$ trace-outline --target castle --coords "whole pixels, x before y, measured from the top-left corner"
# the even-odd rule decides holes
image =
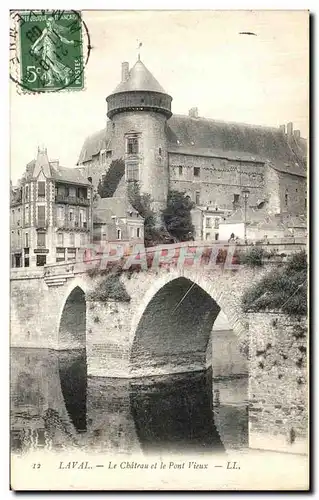
[[[122,63],[122,80],[107,98],[107,127],[89,137],[84,142],[76,168],[70,169],[62,167],[57,160],[49,160],[46,149],[38,151],[37,158],[30,162],[17,188],[11,190],[11,258],[13,267],[31,267],[76,259],[80,251],[93,241],[134,240],[140,242],[144,240],[144,223],[138,212],[129,203],[127,186],[137,181],[141,192],[150,195],[154,210],[158,215],[166,205],[168,190],[177,190],[192,198],[196,208],[192,214],[196,239],[215,240],[228,239],[233,232],[241,238],[246,234],[246,211],[249,215],[251,234],[248,239],[256,240],[264,235],[284,236],[287,228],[290,235],[304,235],[306,228],[305,216],[307,212],[307,143],[291,125],[274,128],[216,121],[198,116],[197,108],[192,108],[187,116],[173,114],[171,108],[172,100],[139,58],[131,70],[127,62]],[[94,201],[99,181],[106,175],[108,197]]]
[[[119,175],[114,173],[115,183],[109,196],[125,199],[128,182],[138,181],[141,191],[151,196],[155,211],[164,207],[169,189],[185,192],[199,208],[216,207],[220,210],[232,211],[243,207],[243,191],[249,190],[248,206],[257,208],[266,205],[268,214],[289,214],[295,216],[306,214],[307,194],[306,169],[307,145],[298,130],[293,130],[293,123],[276,128],[218,121],[198,116],[198,108],[192,108],[187,116],[172,114],[172,99],[139,58],[131,70],[127,62],[122,63],[122,78],[115,90],[106,98],[108,119],[106,128],[90,136],[85,140],[77,164],[85,169],[85,177],[91,177],[95,190],[99,181],[106,173],[111,179],[114,160],[124,159],[125,167]]]

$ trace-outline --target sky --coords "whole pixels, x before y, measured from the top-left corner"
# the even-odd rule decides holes
[[[22,94],[11,81],[10,90],[11,177],[14,184],[21,177],[28,162],[35,158],[38,146],[46,146],[50,159],[59,159],[62,166],[75,167],[83,142],[87,136],[104,127],[106,123],[106,98],[121,80],[121,61],[128,61],[131,67],[136,62],[138,41],[142,42],[141,59],[166,91],[173,97],[172,112],[178,114],[187,114],[190,108],[198,107],[199,115],[214,119],[278,127],[283,123],[294,122],[294,128],[300,130],[303,137],[308,137],[308,87],[309,83],[308,52],[308,11],[84,11],[83,16],[89,31],[93,48],[85,72],[85,90],[77,92],[73,91],[43,94]],[[239,35],[243,31],[255,32],[257,36]]]

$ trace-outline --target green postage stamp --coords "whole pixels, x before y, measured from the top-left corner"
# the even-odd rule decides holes
[[[65,89],[72,90],[83,90],[84,83],[83,30],[83,23],[80,12],[74,11],[59,11],[43,10],[41,11],[26,11],[12,12],[11,17],[14,22],[14,27],[10,31],[10,49],[14,48],[17,53],[14,62],[15,74],[11,71],[11,78],[26,91],[33,92],[42,92],[57,91]]]

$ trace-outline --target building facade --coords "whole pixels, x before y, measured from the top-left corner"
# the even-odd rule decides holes
[[[139,214],[128,202],[124,203],[122,198],[111,197],[113,198],[101,198],[96,200],[93,204],[93,242],[97,243],[110,242],[129,241],[139,243],[143,243],[144,239],[144,220]]]
[[[79,168],[70,169],[60,166],[57,161],[49,161],[46,150],[38,150],[37,158],[27,165],[26,171],[17,188],[12,189],[10,206],[11,228],[11,267],[34,267],[56,262],[75,260],[79,250],[86,247],[91,241],[93,230],[92,203],[92,183],[83,175],[83,171]]]
[[[255,207],[266,202],[270,214],[288,213],[296,215],[305,214],[307,205],[307,191],[306,172],[307,144],[298,131],[293,129],[293,123],[275,128],[217,121],[199,116],[197,108],[192,108],[187,116],[171,114],[171,98],[139,59],[130,71],[127,63],[122,63],[122,80],[116,89],[107,97],[108,117],[106,128],[92,135],[85,140],[77,163],[86,169],[86,176],[90,176],[95,189],[100,179],[110,168],[115,160],[125,159],[125,170],[114,190],[113,197],[125,197],[128,183],[138,181],[141,191],[151,195],[155,209],[160,210],[165,204],[168,189],[185,192],[197,206],[217,206],[223,210],[234,210],[243,205],[243,190],[249,190],[248,206]]]

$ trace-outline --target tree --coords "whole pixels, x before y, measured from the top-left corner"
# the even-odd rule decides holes
[[[150,195],[145,193],[141,194],[138,182],[130,182],[128,186],[128,198],[130,203],[134,209],[138,212],[140,216],[144,218],[144,241],[146,247],[152,246],[163,242],[163,239],[161,233],[156,227],[156,217],[154,212],[151,207],[152,200]]]
[[[167,229],[170,234],[179,241],[187,241],[194,238],[194,227],[192,223],[191,211],[195,205],[189,197],[185,196],[185,193],[174,190],[168,192],[167,207],[162,212],[164,221]]]
[[[114,159],[111,163],[109,168],[104,176],[102,180],[100,178],[97,190],[98,194],[103,198],[108,198],[113,196],[117,188],[119,183],[123,176],[125,172],[125,163],[123,159]]]

